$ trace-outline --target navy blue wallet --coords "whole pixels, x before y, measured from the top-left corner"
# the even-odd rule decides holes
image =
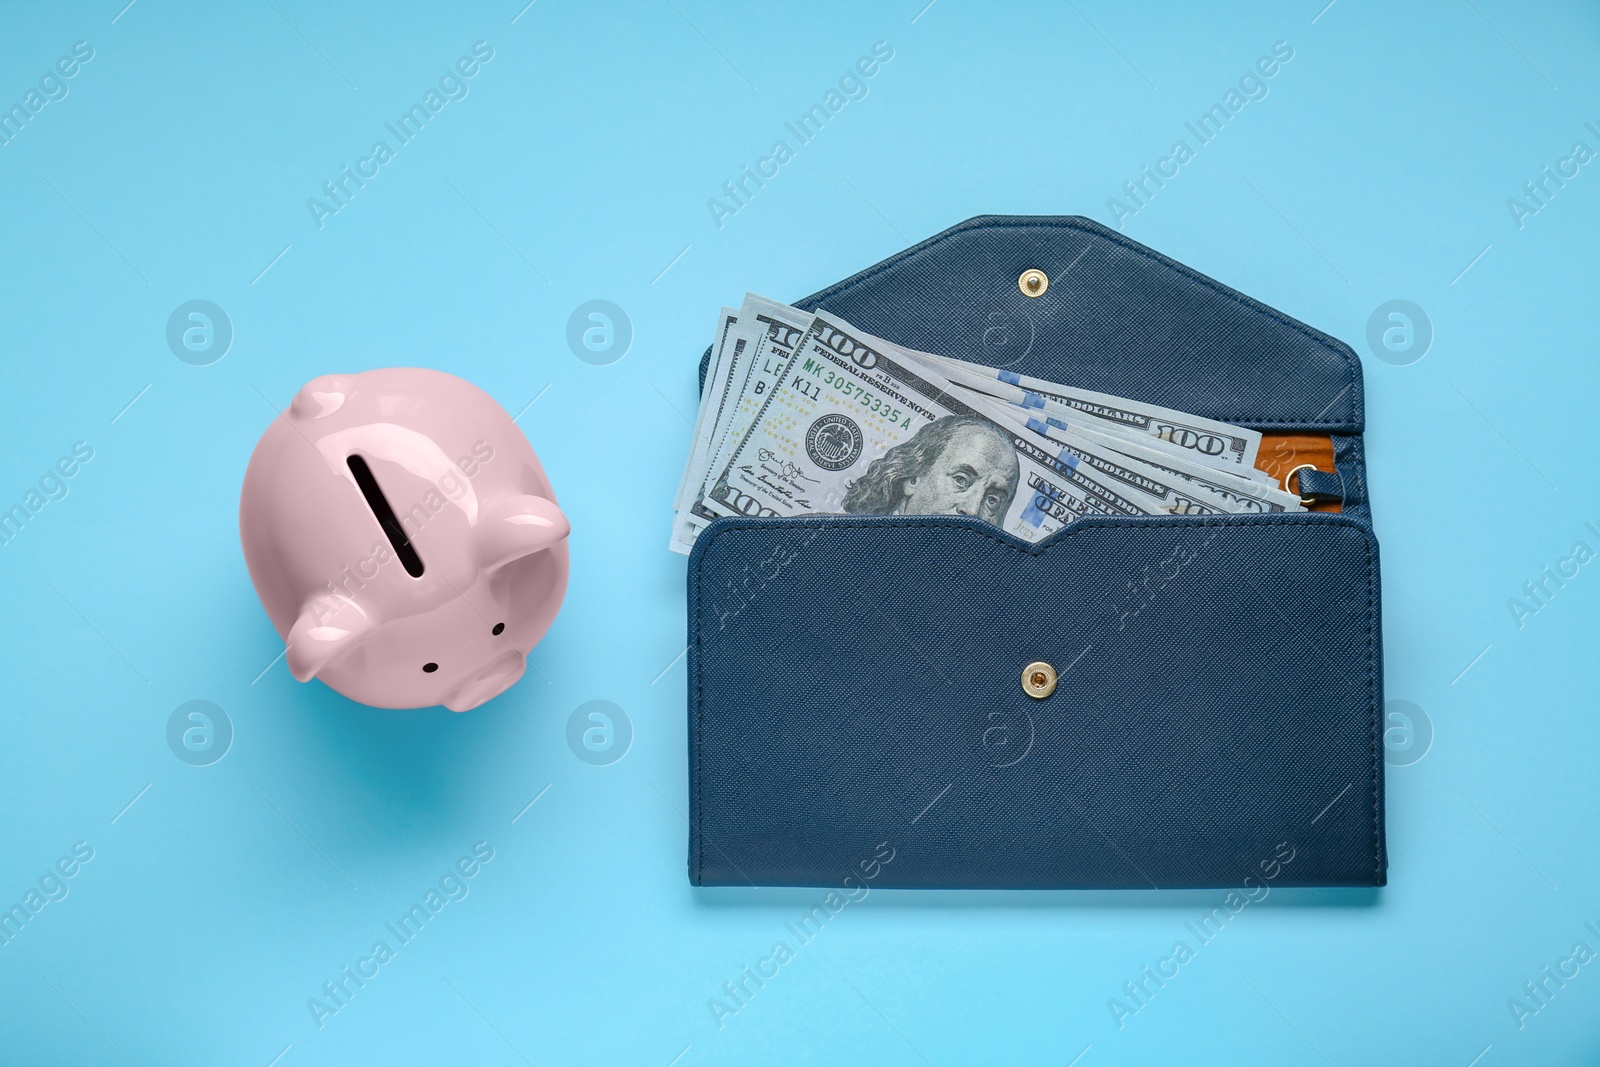
[[[1360,364],[1348,346],[1085,218],[984,216],[959,225],[804,300],[891,341],[1260,429],[1263,466],[1315,503],[1311,513],[1082,519],[1032,545],[974,518],[832,516],[718,519],[698,537],[688,564],[690,881],[696,885],[837,886],[851,876],[898,888],[1175,888],[1252,886],[1382,886],[1386,880],[1378,549],[1371,526],[1362,448],[1363,400]],[[1043,700],[1024,692],[1025,666],[1050,663],[1059,680]],[[1018,278],[1035,269],[1049,278],[1041,296],[1025,295]]]

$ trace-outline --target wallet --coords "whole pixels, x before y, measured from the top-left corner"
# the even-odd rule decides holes
[[[1364,471],[1362,370],[1350,347],[1086,218],[989,216],[971,219],[797,303],[804,310],[825,309],[889,341],[1250,427],[1264,433],[1257,466],[1303,497],[1310,511],[1240,515],[1084,516],[1039,543],[1026,543],[975,517],[831,515],[717,519],[698,536],[688,563],[689,880],[699,886],[847,886],[870,879],[874,888],[1170,888],[1278,886],[1380,886],[1386,883],[1379,568]]]

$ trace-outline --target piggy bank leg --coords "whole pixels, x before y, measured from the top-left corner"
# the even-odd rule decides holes
[[[316,596],[305,605],[286,639],[288,664],[293,676],[301,682],[309,681],[376,627],[376,621],[349,598],[341,596]]]
[[[509,494],[494,498],[487,503],[475,532],[477,555],[485,569],[492,569],[550,547],[564,540],[570,532],[570,523],[554,502],[544,497],[522,494]]]

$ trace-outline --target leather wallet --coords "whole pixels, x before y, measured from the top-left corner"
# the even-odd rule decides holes
[[[826,516],[718,519],[699,535],[688,564],[690,881],[697,885],[838,885],[871,869],[874,888],[1156,888],[1385,885],[1379,568],[1364,471],[1361,367],[1350,347],[1083,217],[983,217],[970,220],[801,301],[912,349],[943,353],[1251,427],[1264,433],[1259,466],[1312,502],[1310,513],[1083,518],[1031,545],[975,518]],[[1030,696],[1026,668],[1042,662],[1056,675],[1053,692]],[[1049,279],[1034,297],[1018,280],[1034,269]]]

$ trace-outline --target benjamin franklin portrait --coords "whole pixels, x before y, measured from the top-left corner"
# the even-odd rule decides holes
[[[944,416],[918,430],[910,439],[894,447],[869,465],[865,473],[851,486],[841,506],[846,513],[872,515],[916,515],[947,514],[976,516],[998,524],[1012,502],[1019,480],[1019,465],[1012,442],[996,424],[976,415]]]

